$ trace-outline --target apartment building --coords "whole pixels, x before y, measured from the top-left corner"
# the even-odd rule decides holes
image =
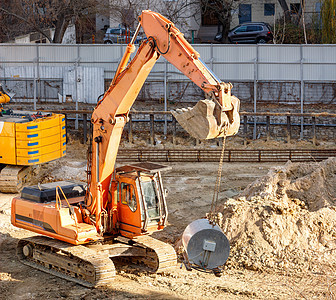
[[[283,10],[277,0],[240,0],[238,5],[233,9],[232,14],[232,23],[231,28],[243,23],[248,22],[266,22],[272,24],[279,18],[283,16]],[[305,20],[309,23],[312,20],[313,16],[319,14],[321,6],[321,1],[317,0],[305,0],[304,3]],[[301,7],[301,0],[286,0],[287,4],[290,10],[291,14],[296,14],[300,11]]]

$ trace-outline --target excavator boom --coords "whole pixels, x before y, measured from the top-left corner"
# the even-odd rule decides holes
[[[143,12],[139,19],[141,25],[148,38],[153,40],[155,44],[155,49],[169,61],[173,65],[204,91],[207,99],[199,101],[197,105],[192,109],[181,109],[173,112],[174,117],[186,131],[194,137],[202,140],[220,137],[224,135],[228,136],[236,134],[239,128],[240,123],[239,112],[239,100],[235,97],[231,96],[231,89],[232,85],[229,83],[224,83],[201,61],[199,53],[188,43],[181,32],[177,29],[173,23],[161,15],[148,10]]]

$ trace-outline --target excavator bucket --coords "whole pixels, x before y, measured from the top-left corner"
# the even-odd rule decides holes
[[[172,114],[182,127],[193,137],[201,140],[210,139],[223,136],[226,128],[226,137],[237,133],[240,125],[239,108],[239,99],[231,95],[232,110],[228,111],[222,111],[220,105],[211,100],[201,100],[192,108],[183,108],[172,111]]]

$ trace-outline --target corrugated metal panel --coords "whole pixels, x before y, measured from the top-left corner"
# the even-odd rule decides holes
[[[254,63],[256,55],[255,45],[225,45],[225,47],[222,45],[214,45],[213,47],[214,61],[212,69],[217,76],[222,80],[226,82],[231,81],[248,81],[253,80],[254,76]],[[208,66],[211,68],[211,65]]]
[[[38,46],[40,58],[40,62],[65,63],[64,62],[70,63],[75,62],[78,56],[78,45],[58,45],[60,44],[54,45],[50,44],[48,45]]]
[[[282,45],[258,45],[258,62],[261,64],[258,64],[258,80],[281,80],[296,81],[300,80],[300,45],[286,45],[285,47]]]
[[[311,45],[307,46],[303,45],[302,47],[303,57],[303,79],[313,81],[336,81],[336,45],[325,45],[321,46]]]
[[[252,64],[246,64],[242,65],[234,63],[230,63],[232,64],[214,64],[213,71],[219,78],[225,82],[234,81],[249,81],[253,80],[254,76],[254,65]]]
[[[125,49],[126,45],[34,45],[0,44],[0,77],[5,78],[19,78],[15,84],[20,85],[20,79],[26,78],[31,79],[37,78],[38,74],[41,79],[59,79],[63,81],[63,88],[62,93],[86,102],[95,102],[97,97],[104,91],[104,79],[112,78]],[[336,78],[336,45],[218,45],[192,45],[200,54],[203,61],[222,81],[250,82],[254,80],[256,75],[259,82],[282,81],[289,82],[289,86],[294,82],[301,82],[301,52],[303,56],[303,79],[312,82],[334,82]],[[165,68],[165,59],[161,57],[148,77],[148,81],[156,81],[160,87],[162,85]],[[167,62],[168,81],[190,81],[180,72],[171,64]],[[258,49],[258,55],[257,70],[255,62]],[[243,94],[247,94],[243,87],[239,87]],[[40,56],[39,60],[35,59],[38,52]],[[77,65],[77,76],[75,76],[76,70]],[[292,87],[288,86],[288,91]],[[148,85],[147,89],[152,88]]]
[[[61,79],[63,78],[64,68],[65,67],[55,66],[40,66],[39,69],[39,74],[40,78],[45,78],[52,79],[54,78]]]
[[[264,64],[258,65],[258,80],[273,80],[294,81],[299,81],[300,79],[300,65],[298,64],[286,64],[282,63],[284,64],[273,65],[275,64]]]
[[[64,76],[63,89],[64,95],[62,96],[71,96],[74,101],[77,97],[76,82],[76,72],[75,67],[65,67],[64,70]]]
[[[107,63],[119,61],[122,55],[124,50],[122,46],[120,45],[88,45],[85,47],[80,47],[79,55],[81,63],[82,62],[96,62]]]
[[[303,66],[303,78],[304,80],[315,81],[336,81],[336,64],[309,64]]]
[[[37,78],[37,72],[36,67],[26,66],[16,66],[14,67],[5,67],[4,70],[4,77],[9,78],[33,78],[36,76]]]
[[[256,46],[254,45],[216,45],[215,44],[213,53],[215,62],[231,62],[237,63],[242,62],[246,62],[250,63],[255,61],[256,55]]]
[[[289,64],[294,63],[300,63],[300,45],[285,45],[287,46],[281,45],[258,45],[258,56],[258,60],[259,62],[270,63],[285,63]]]
[[[303,45],[302,49],[304,61],[306,63],[312,62],[310,63],[336,63],[336,45]]]
[[[22,62],[23,61],[32,61],[32,62],[36,59],[37,55],[36,45],[24,44],[26,45],[6,44],[0,44],[0,59],[1,63],[4,63],[10,61]]]
[[[83,67],[79,67],[77,73],[77,79],[78,101],[88,103],[96,103],[98,96],[104,93],[104,69],[100,68],[90,67],[91,68]]]

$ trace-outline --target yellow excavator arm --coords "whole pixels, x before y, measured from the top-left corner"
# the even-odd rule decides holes
[[[10,95],[3,89],[2,85],[0,85],[0,104],[8,103],[11,99]]]
[[[97,231],[101,232],[101,213],[108,201],[109,185],[113,171],[123,129],[127,121],[130,109],[154,65],[161,55],[165,58],[205,92],[207,99],[201,101],[192,109],[185,109],[173,113],[179,123],[192,135],[197,138],[204,139],[216,138],[225,135],[233,135],[238,131],[240,122],[239,117],[239,100],[231,94],[231,84],[221,82],[206,66],[200,59],[200,55],[195,50],[185,39],[180,31],[176,28],[174,24],[160,14],[148,10],[143,12],[139,18],[140,24],[119,65],[112,83],[101,101],[99,101],[92,115],[93,131],[92,156],[90,161],[89,196],[87,200],[87,205],[91,214],[95,214]],[[148,39],[140,46],[134,58],[128,63],[130,56],[135,50],[134,41],[141,25]]]

